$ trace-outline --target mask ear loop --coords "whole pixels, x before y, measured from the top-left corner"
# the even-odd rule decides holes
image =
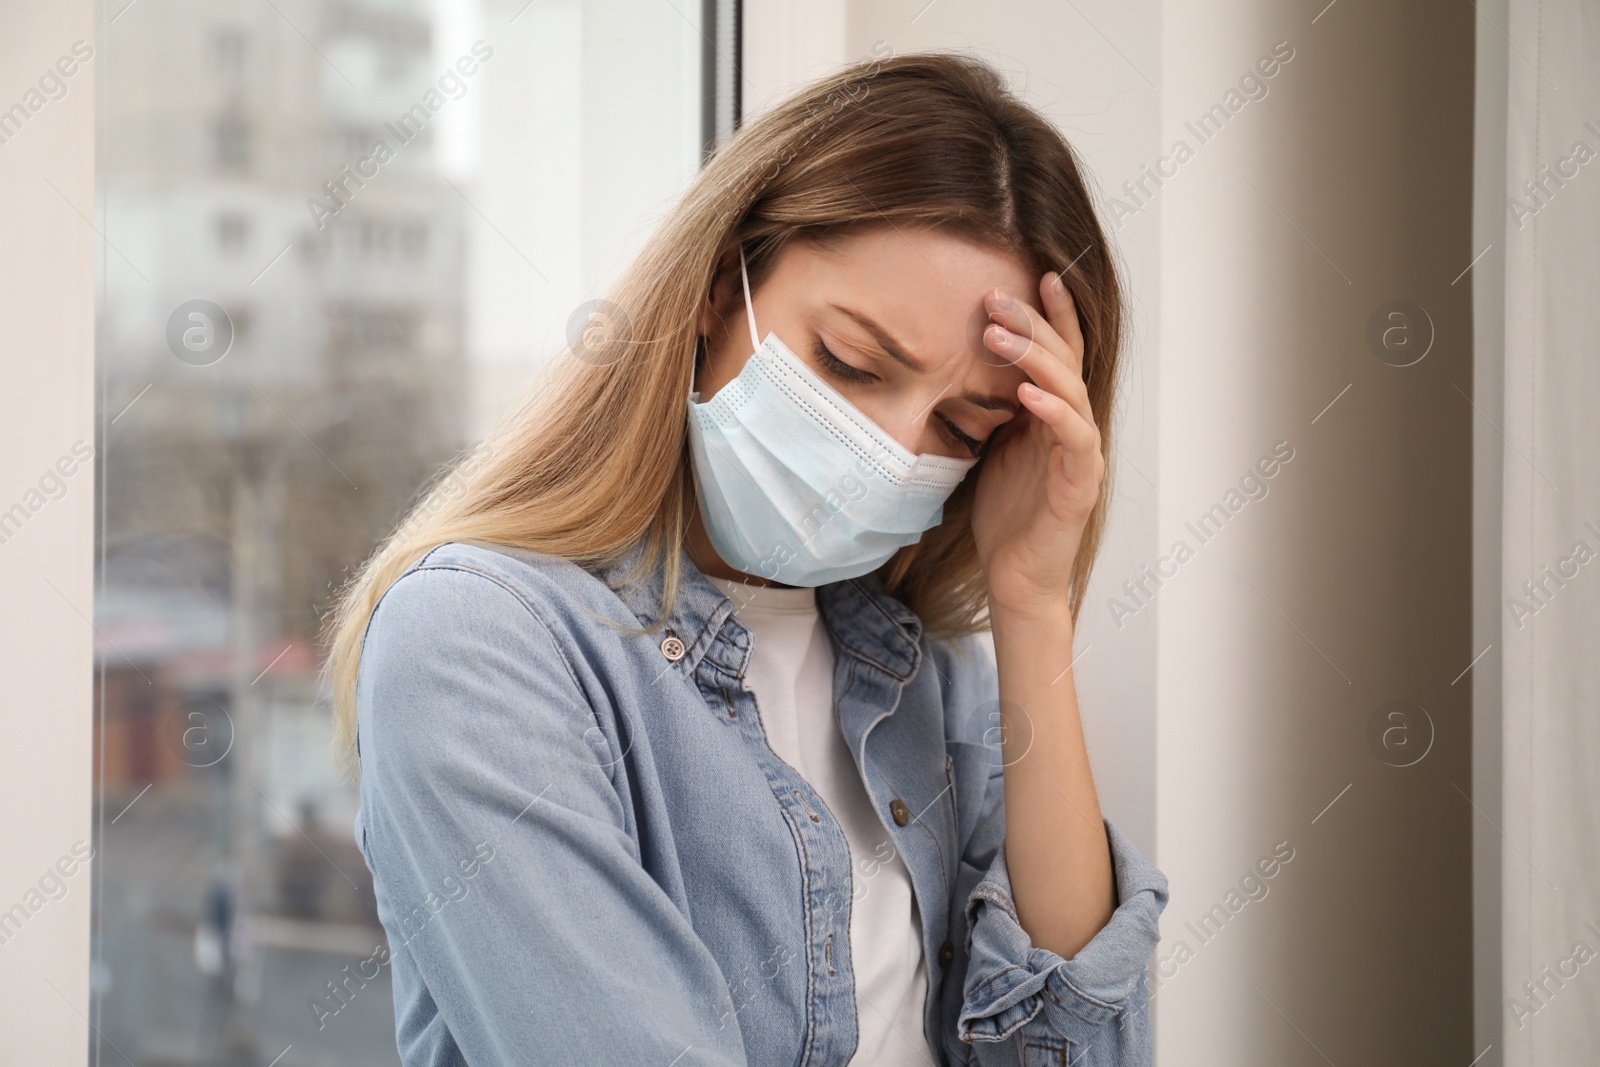
[[[695,402],[696,394],[695,382],[697,377],[698,365],[702,357],[704,340],[702,336],[696,336],[695,347],[691,362],[691,381],[689,387],[688,399],[691,403]]]
[[[750,293],[745,255],[741,243],[740,248],[741,275],[743,287],[743,292],[747,313],[747,319],[753,346],[753,353],[761,348],[761,344],[753,310],[753,305]],[[695,375],[692,370],[689,397],[691,403],[695,398],[694,379]]]
[[[741,242],[740,249],[741,273],[743,284],[744,299],[747,311],[747,318],[753,346],[753,352],[760,349],[761,343],[754,314],[749,285],[745,257]]]

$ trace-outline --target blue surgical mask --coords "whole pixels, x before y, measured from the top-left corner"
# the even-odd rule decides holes
[[[942,504],[978,460],[908,452],[801,360],[773,333],[759,340],[742,249],[741,272],[753,351],[740,373],[703,404],[695,391],[688,396],[688,422],[694,479],[701,516],[711,542],[724,561],[741,571],[793,586],[818,586],[870,573],[943,519]]]

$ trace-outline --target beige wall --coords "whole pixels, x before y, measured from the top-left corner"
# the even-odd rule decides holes
[[[1470,6],[1338,4],[1318,15],[1301,4],[1243,2],[1165,5],[1163,141],[1172,139],[1279,39],[1295,49],[1264,100],[1249,102],[1162,193],[1161,530],[1176,530],[1279,439],[1296,450],[1265,500],[1247,505],[1163,597],[1160,625],[1159,858],[1175,885],[1163,932],[1197,950],[1158,995],[1161,1046],[1169,1063],[1450,1063],[1472,1061],[1470,875],[1470,753],[1470,664],[1471,332],[1469,283],[1451,284],[1471,260],[1473,14]],[[1425,359],[1404,369],[1378,360],[1363,337],[1372,310],[1397,297],[1425,307],[1437,336]],[[1391,698],[1420,703],[1437,731],[1431,750],[1413,767],[1379,761],[1364,736],[1369,717]],[[1205,947],[1183,926],[1223,897],[1255,859],[1283,840],[1296,851],[1261,903],[1250,903]]]
[[[11,5],[0,40],[0,109],[10,108],[79,40],[96,49],[95,57],[73,70],[65,96],[44,103],[0,149],[0,201],[5,203],[4,239],[0,245],[0,508],[22,521],[0,545],[0,707],[7,729],[0,751],[0,811],[7,813],[0,857],[0,914],[22,905],[32,913],[0,946],[0,1043],[5,1063],[67,1065],[85,1062],[89,1005],[89,914],[94,865],[79,867],[72,849],[90,845],[94,475],[92,464],[78,464],[72,447],[95,448],[93,339],[96,238],[94,233],[93,102],[99,54],[89,2],[67,0],[50,4]],[[64,896],[46,876],[67,871]],[[64,493],[49,474],[66,472]]]
[[[1471,769],[1471,644],[1472,357],[1469,279],[1451,285],[1471,260],[1474,11],[1451,3],[1310,5],[1262,0],[1079,3],[845,0],[845,30],[785,38],[792,5],[750,0],[743,57],[759,98],[874,48],[974,47],[1013,74],[1014,83],[1058,121],[1095,174],[1128,269],[1134,304],[1112,527],[1078,637],[1080,697],[1104,809],[1155,855],[1172,882],[1155,996],[1158,1062],[1181,1065],[1472,1062]],[[1370,314],[1401,297],[1425,308],[1436,338],[1423,361],[1405,368],[1379,360],[1365,339]],[[1425,757],[1406,768],[1384,763],[1367,743],[1368,719],[1389,699],[1413,700],[1430,716],[1436,736]],[[1108,602],[1182,538],[1194,553],[1139,611],[1116,625]],[[1204,144],[1186,126],[1226,97],[1282,41],[1293,52]],[[1227,496],[1278,444],[1280,459],[1261,499]],[[1216,504],[1237,509],[1204,544],[1185,526]],[[1259,901],[1227,894],[1277,848],[1273,877],[1246,885]],[[1147,164],[1171,174],[1151,196],[1127,191]],[[1229,919],[1204,942],[1188,927],[1217,904]],[[1180,138],[1193,154],[1161,163]]]
[[[1490,795],[1499,789],[1499,883],[1483,895],[1479,936],[1498,934],[1498,945],[1483,954],[1499,975],[1480,968],[1485,993],[1499,1000],[1482,1020],[1487,1040],[1498,1023],[1505,1066],[1551,1067],[1594,1062],[1600,1045],[1600,983],[1592,973],[1600,929],[1600,809],[1593,779],[1600,762],[1600,657],[1600,585],[1594,578],[1595,535],[1600,534],[1600,427],[1593,415],[1600,402],[1594,339],[1600,335],[1600,182],[1595,177],[1600,118],[1600,26],[1593,4],[1512,0],[1484,7],[1485,18],[1499,16],[1505,37],[1485,45],[1485,94],[1504,92],[1501,101],[1485,104],[1485,141],[1504,144],[1499,182],[1485,174],[1480,204],[1496,212],[1498,225],[1479,234],[1502,252],[1503,272],[1480,287],[1484,379],[1498,369],[1500,384],[1484,391],[1500,403],[1499,440],[1499,462],[1486,458],[1482,489],[1501,505],[1499,534],[1484,538],[1499,547],[1497,627],[1481,614],[1480,642],[1498,636],[1500,700],[1485,700],[1480,732],[1498,732],[1498,769],[1488,759],[1479,764]]]
[[[1516,852],[1503,849],[1500,829],[1504,824],[1502,777],[1503,596],[1505,573],[1503,564],[1505,504],[1503,459],[1508,443],[1500,428],[1505,426],[1505,387],[1506,261],[1503,255],[1488,254],[1473,268],[1474,401],[1480,415],[1474,426],[1473,550],[1473,648],[1493,648],[1472,670],[1472,794],[1486,816],[1473,820],[1473,952],[1475,1048],[1496,1047],[1491,1065],[1516,1063],[1504,1041],[1505,995],[1502,989],[1502,863]],[[1474,148],[1474,248],[1504,243],[1507,232],[1507,141],[1508,71],[1512,56],[1507,39],[1491,31],[1477,34]],[[1479,13],[1499,27],[1508,27],[1508,0],[1479,0]],[[1513,982],[1509,995],[1523,995]]]

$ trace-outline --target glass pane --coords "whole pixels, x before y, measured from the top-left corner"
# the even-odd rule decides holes
[[[104,496],[97,552],[97,847],[93,979],[95,1064],[396,1064],[391,993],[368,873],[351,834],[357,793],[333,770],[329,697],[319,688],[317,630],[334,594],[442,465],[478,440],[536,379],[695,171],[702,138],[700,5],[638,5],[619,0],[192,0],[105,4],[99,17],[98,224],[107,240],[99,272],[98,339]]]

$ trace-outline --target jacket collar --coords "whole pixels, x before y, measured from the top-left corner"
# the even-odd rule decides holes
[[[866,575],[817,587],[818,608],[838,650],[880,669],[902,684],[914,676],[921,659],[922,620],[899,600],[886,592],[877,571]],[[667,617],[665,629],[684,642],[687,654],[671,666],[692,678],[701,660],[708,657],[728,671],[743,675],[750,651],[748,633],[738,627],[720,641],[724,626],[737,607],[695,565],[685,550],[679,547],[680,578],[676,601]],[[639,538],[618,560],[590,568],[646,626],[660,619],[666,567],[659,564],[633,585],[623,582],[644,553],[645,541]]]

